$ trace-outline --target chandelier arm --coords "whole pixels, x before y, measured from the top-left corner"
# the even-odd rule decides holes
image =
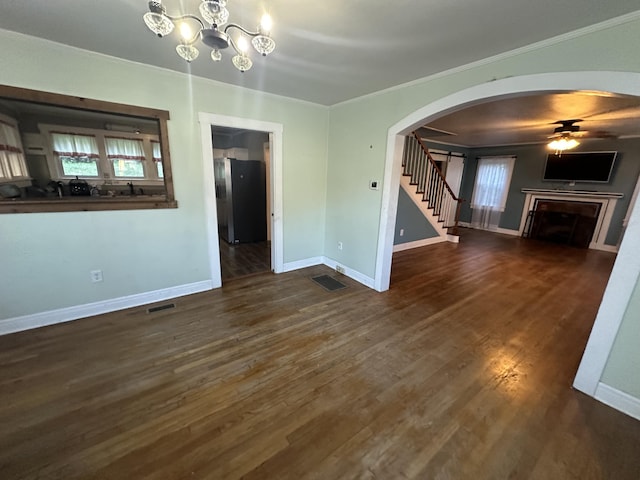
[[[246,53],[240,50],[231,36],[230,35],[228,36],[229,42],[229,43],[238,55],[246,55]],[[226,30],[225,28],[225,32],[226,34]]]
[[[231,28],[236,28],[240,30],[246,34],[252,37],[255,37],[262,34],[258,31],[254,32],[250,31],[239,25],[234,23],[228,23],[224,29],[224,33],[228,33],[226,32]]]
[[[206,28],[206,26],[202,20],[198,17],[194,15],[190,14],[188,14],[177,16],[173,16],[166,14],[164,15],[173,21],[178,21],[186,19],[191,19],[197,21],[202,29]]]

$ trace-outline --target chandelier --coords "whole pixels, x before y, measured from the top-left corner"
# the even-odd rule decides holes
[[[189,14],[172,16],[167,14],[161,0],[150,0],[148,4],[149,10],[143,17],[145,23],[149,29],[159,37],[167,36],[174,30],[177,21],[180,32],[181,42],[176,48],[177,54],[189,63],[198,57],[199,51],[194,45],[200,40],[206,45],[212,48],[211,58],[215,63],[222,59],[221,51],[231,46],[236,54],[232,59],[233,65],[242,72],[249,70],[254,64],[248,55],[249,47],[247,36],[251,39],[252,47],[264,57],[274,50],[276,44],[270,36],[271,24],[271,19],[268,14],[264,15],[256,31],[251,31],[235,23],[227,23],[229,12],[226,7],[227,0],[202,0],[199,7],[200,13],[204,21],[195,15]],[[237,39],[233,38],[229,32],[232,28],[241,32]],[[191,30],[195,23],[197,31]],[[226,24],[224,30],[219,29]]]

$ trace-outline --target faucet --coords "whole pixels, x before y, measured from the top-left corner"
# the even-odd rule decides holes
[[[128,182],[130,183],[127,183],[128,187],[129,187],[130,195],[134,196],[134,184],[133,186],[132,182]]]

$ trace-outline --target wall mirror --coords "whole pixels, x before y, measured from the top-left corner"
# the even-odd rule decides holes
[[[177,208],[173,190],[170,155],[167,133],[168,111],[147,108],[0,85],[0,213],[14,213],[168,208]]]

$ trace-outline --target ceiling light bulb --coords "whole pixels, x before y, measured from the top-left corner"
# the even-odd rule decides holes
[[[260,31],[263,33],[268,33],[271,31],[273,23],[271,18],[269,14],[266,13],[262,16],[260,26]]]
[[[181,23],[179,28],[180,30],[180,34],[183,39],[188,42],[188,41],[192,40],[193,35],[190,27],[187,23],[183,22],[184,23]]]
[[[243,35],[238,38],[237,44],[238,48],[243,54],[247,52],[248,48],[248,44],[246,39]]]
[[[215,49],[211,51],[211,59],[215,62],[221,61],[222,57],[222,55],[220,51],[216,49]]]

